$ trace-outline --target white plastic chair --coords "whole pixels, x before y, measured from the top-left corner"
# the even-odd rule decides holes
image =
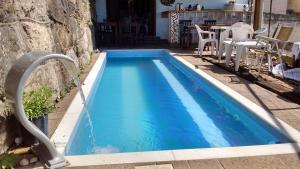
[[[274,32],[275,37],[273,38],[265,36],[258,35],[256,36],[257,42],[257,43],[256,47],[252,48],[251,49],[251,55],[255,57],[256,59],[256,63],[251,65],[251,67],[257,67],[258,71],[258,74],[260,74],[263,63],[264,58],[267,57],[268,65],[268,71],[271,72],[273,68],[272,58],[271,57],[273,56],[278,57],[281,65],[283,63],[282,58],[282,56],[286,55],[286,47],[288,43],[292,43],[291,38],[296,35],[294,35],[295,25],[294,27],[290,26],[287,26],[279,25],[279,27],[275,33]]]
[[[215,32],[205,31],[202,30],[199,26],[195,24],[196,29],[198,34],[199,39],[198,46],[198,53],[201,57],[202,56],[204,48],[207,43],[211,43],[212,47],[211,48],[211,53],[213,56],[214,47],[216,51],[216,55],[218,55],[218,40],[216,38]],[[203,34],[208,34],[208,38],[204,39],[202,35]]]
[[[226,58],[226,65],[228,65],[231,55],[236,43],[241,42],[247,41],[252,39],[254,31],[252,26],[242,22],[239,22],[232,25],[229,30],[232,34],[232,38],[230,40],[226,40],[222,42],[222,48],[220,48],[219,57],[219,61],[221,61],[221,58],[223,54],[223,49],[225,46]]]
[[[255,37],[255,36],[259,35],[260,36],[265,35],[267,33],[268,29],[266,28],[261,28],[257,30],[253,33],[254,35],[254,39]]]
[[[232,41],[234,42],[238,42],[245,41],[251,39],[252,39],[252,38],[254,31],[253,27],[250,25],[242,22],[238,22],[234,24],[230,27],[230,29],[232,32]]]
[[[246,24],[242,22],[238,22],[234,24],[230,27],[230,28],[222,32],[220,36],[220,43],[219,56],[219,60],[220,62],[224,52],[225,49],[226,56],[231,55],[232,49],[232,44],[239,41],[244,41],[250,38],[247,36],[250,36],[248,32],[252,33],[253,35],[253,29],[254,28],[249,28],[250,25]],[[229,38],[230,32],[232,33],[232,38]]]
[[[248,63],[249,57],[248,59],[249,48],[254,48],[252,47],[260,48],[265,44],[259,43],[256,42],[258,41],[254,39],[250,39],[245,41],[236,42],[233,47],[234,48],[236,49],[235,62],[234,66],[234,70],[237,71],[239,70],[240,62],[241,58],[245,64],[248,65]],[[249,35],[249,37],[254,36],[259,36],[264,35],[267,31],[267,29],[266,28],[262,28],[260,29],[259,29],[254,32],[253,31],[253,35]],[[228,63],[228,60],[227,61]]]

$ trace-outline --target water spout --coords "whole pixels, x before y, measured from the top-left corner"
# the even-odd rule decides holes
[[[73,78],[78,88],[80,93],[83,100],[84,108],[89,117],[89,113],[86,106],[85,99],[78,77],[79,75],[79,67],[77,63],[70,57],[65,55],[59,54],[55,54],[44,52],[32,52],[24,55],[19,59],[15,63],[10,70],[6,78],[5,87],[6,95],[9,101],[13,103],[15,110],[15,115],[22,125],[34,136],[41,142],[35,148],[34,146],[34,151],[38,156],[46,168],[60,168],[69,164],[62,154],[58,153],[53,144],[46,135],[42,132],[32,123],[27,119],[23,105],[23,97],[24,87],[26,82],[30,75],[40,64],[52,59],[56,59],[62,62],[68,72]],[[92,126],[91,120],[90,125]]]

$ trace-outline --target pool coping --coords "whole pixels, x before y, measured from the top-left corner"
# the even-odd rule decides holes
[[[242,157],[249,156],[272,155],[295,153],[300,152],[300,133],[296,130],[281,120],[271,115],[265,110],[248,99],[238,93],[218,80],[199,69],[196,69],[194,65],[166,49],[133,49],[137,51],[147,51],[156,50],[154,51],[162,50],[167,52],[177,60],[191,69],[238,102],[243,105],[256,115],[261,118],[273,127],[279,129],[284,134],[296,142],[294,143],[277,144],[267,145],[241,146],[237,147],[208,148],[161,151],[140,152],[128,153],[102,154],[71,156],[66,156],[72,166],[102,165],[107,164],[141,163],[146,162],[173,161],[221,158]],[[79,93],[77,93],[58,127],[54,133],[51,139],[59,152],[64,153],[67,143],[71,136],[72,132],[75,127],[82,110],[83,106]],[[102,69],[106,59],[106,52],[101,52],[101,53],[95,64],[88,75],[82,86],[83,91],[85,96],[87,96],[92,88],[93,84],[97,77],[98,72]],[[113,50],[116,51],[127,51],[126,50]]]

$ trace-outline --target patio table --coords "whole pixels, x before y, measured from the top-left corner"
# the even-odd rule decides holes
[[[225,30],[230,28],[230,26],[224,25],[214,25],[210,27],[212,28],[210,29],[215,30],[222,30],[220,31]]]
[[[230,26],[224,25],[214,25],[210,27],[210,29],[215,31],[217,35],[218,40],[220,43],[220,36],[221,32],[230,28]]]
[[[247,54],[247,50],[248,48],[252,48],[257,46],[257,41],[255,40],[249,40],[251,41],[236,42],[234,45],[236,46],[237,52],[235,58],[235,71],[239,71],[240,61],[243,57],[244,60]],[[233,50],[227,50],[226,55],[226,64],[228,67],[230,59],[230,58],[232,51]]]

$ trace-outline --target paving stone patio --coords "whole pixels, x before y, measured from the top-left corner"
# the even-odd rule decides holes
[[[226,71],[221,68],[216,66],[211,63],[194,56],[190,53],[186,53],[185,51],[170,50],[195,65],[198,65],[198,68],[203,70],[210,75],[222,82],[236,91],[264,108],[270,112],[270,116],[277,117],[290,125],[300,131],[300,105],[296,104],[285,99],[272,92],[269,91],[259,86]],[[81,168],[86,169],[134,169],[135,166],[155,165],[166,164],[172,164],[174,169],[300,169],[300,154],[284,154],[286,155],[264,156],[234,158],[222,159],[202,160],[167,162],[136,164],[113,165],[97,166],[75,167],[71,167],[69,168],[77,169]],[[58,105],[58,109],[56,113],[51,114],[49,117],[49,133],[52,135],[69,105],[76,93],[74,88]],[[85,78],[91,67],[90,65],[84,72],[81,79]],[[95,62],[95,58],[93,58],[93,63]]]

